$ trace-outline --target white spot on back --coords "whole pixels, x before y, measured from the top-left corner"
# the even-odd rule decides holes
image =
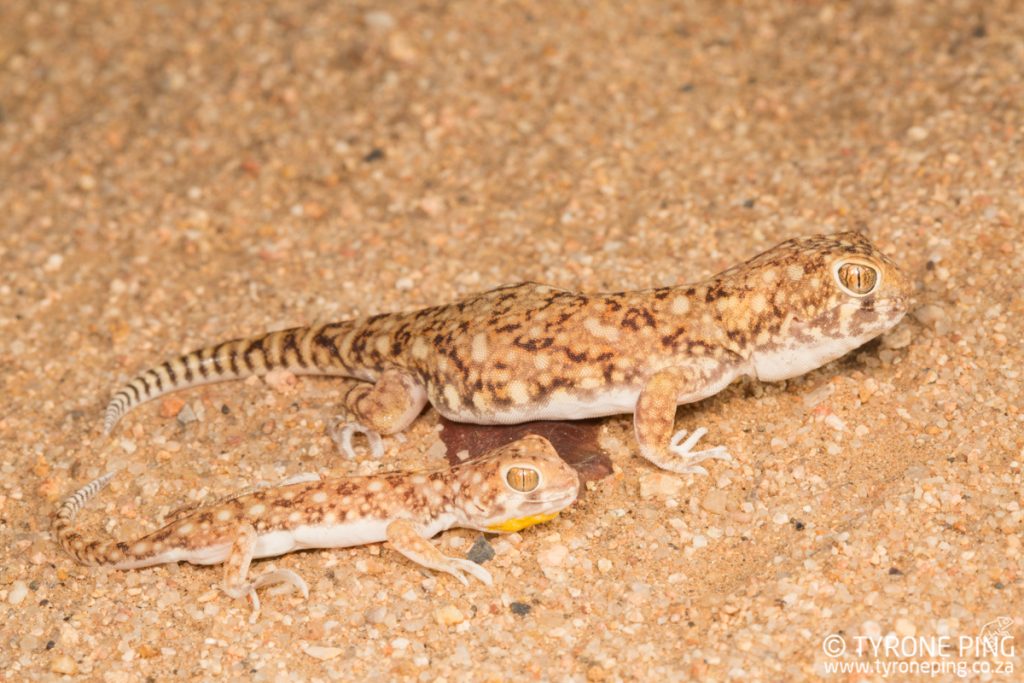
[[[473,337],[471,344],[471,358],[474,362],[481,363],[485,362],[488,357],[488,341],[486,332],[480,332]]]
[[[507,388],[509,395],[513,402],[517,404],[523,404],[529,402],[530,398],[529,391],[525,383],[517,380],[509,383]]]
[[[444,386],[443,393],[444,398],[453,411],[460,408],[462,404],[461,398],[457,390],[454,385],[448,384]]]
[[[589,333],[597,337],[612,341],[618,341],[620,332],[618,328],[607,325],[603,325],[597,318],[589,317],[584,320],[583,326]]]

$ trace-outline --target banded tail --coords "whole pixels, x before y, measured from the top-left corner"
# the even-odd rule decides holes
[[[136,406],[171,392],[210,383],[247,378],[253,375],[263,375],[274,369],[285,369],[297,375],[332,375],[351,376],[349,365],[342,357],[347,343],[346,337],[356,327],[352,321],[308,327],[296,327],[251,338],[237,339],[192,351],[173,360],[167,361],[140,374],[115,393],[105,411],[103,429],[108,435],[121,418]]]
[[[58,508],[52,527],[54,533],[60,546],[71,556],[80,563],[93,566],[108,564],[116,564],[124,560],[127,548],[126,544],[110,541],[86,541],[74,528],[74,521],[81,509],[106,486],[117,472],[111,471],[86,485],[64,500]]]

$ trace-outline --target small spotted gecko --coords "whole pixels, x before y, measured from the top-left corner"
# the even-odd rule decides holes
[[[489,585],[493,582],[490,572],[470,560],[445,556],[426,539],[456,526],[490,532],[513,532],[551,519],[577,499],[580,483],[576,471],[563,462],[546,439],[532,434],[477,459],[447,469],[322,480],[314,478],[253,491],[189,512],[155,532],[130,542],[88,540],[75,530],[74,521],[80,509],[112,479],[113,471],[88,484],[60,504],[52,528],[63,549],[80,563],[130,569],[183,561],[203,565],[224,563],[223,589],[230,597],[250,597],[256,618],[260,604],[255,589],[277,583],[292,584],[308,597],[307,584],[291,570],[281,569],[266,572],[250,581],[247,577],[252,560],[310,548],[338,548],[387,541],[393,549],[422,566],[451,574],[467,586],[466,573]]]
[[[386,313],[362,319],[286,329],[251,338],[228,341],[185,354],[142,373],[114,395],[105,412],[104,428],[107,434],[132,407],[173,390],[286,369],[298,375],[336,375],[360,380],[343,399],[351,420],[332,431],[344,453],[353,456],[352,435],[365,433],[376,456],[384,453],[380,436],[403,431],[428,402],[450,420],[481,424],[510,424],[536,420],[577,419],[632,412],[640,454],[660,468],[680,473],[707,473],[697,462],[709,458],[732,459],[723,446],[693,451],[706,429],[673,432],[676,406],[713,396],[742,375],[773,382],[801,375],[841,356],[896,325],[906,313],[912,284],[896,265],[857,232],[790,239],[748,261],[698,283],[619,293],[583,294],[534,283],[502,287],[459,302],[405,313]]]

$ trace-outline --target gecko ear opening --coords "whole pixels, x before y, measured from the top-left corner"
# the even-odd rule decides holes
[[[510,468],[506,473],[505,478],[506,483],[513,489],[519,492],[526,493],[532,492],[539,486],[540,480],[540,476],[538,471],[531,467],[515,466]]]
[[[881,278],[879,269],[870,264],[859,261],[840,261],[835,267],[834,272],[837,283],[842,290],[848,294],[859,297],[866,296],[878,288]]]

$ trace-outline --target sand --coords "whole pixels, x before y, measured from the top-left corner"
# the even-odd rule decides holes
[[[33,2],[5,1],[0,30],[0,669],[7,680],[484,680],[880,680],[886,673],[831,674],[832,663],[987,662],[987,680],[1020,680],[1024,645],[1022,550],[1024,199],[1024,14],[1016,3],[615,3]],[[120,573],[76,566],[56,548],[47,527],[57,499],[113,465],[125,471],[81,518],[87,529],[123,537],[153,529],[171,510],[307,470],[333,475],[440,464],[437,415],[428,411],[391,447],[388,461],[341,459],[324,431],[347,384],[308,378],[289,388],[254,381],[196,389],[138,409],[120,425],[110,448],[100,434],[101,413],[111,393],[136,371],[193,347],[262,330],[444,302],[504,283],[530,279],[587,291],[651,287],[700,279],[791,236],[863,228],[917,283],[913,313],[887,337],[799,379],[771,385],[740,384],[677,414],[680,427],[706,426],[737,462],[711,464],[710,477],[662,475],[636,455],[628,416],[607,420],[602,437],[617,470],[557,521],[491,541],[493,588],[427,574],[384,547],[295,554],[271,562],[304,575],[312,595],[265,594],[262,619],[249,626],[247,605],[218,592],[219,569],[183,565]],[[959,637],[977,637],[989,623],[1014,650],[978,655],[956,651]],[[478,534],[455,530],[438,540],[445,553],[466,554]],[[954,647],[936,656],[907,656],[905,645],[951,637]],[[905,648],[892,657],[857,651],[889,634]],[[889,680],[953,680],[955,671],[918,677],[905,671]]]

